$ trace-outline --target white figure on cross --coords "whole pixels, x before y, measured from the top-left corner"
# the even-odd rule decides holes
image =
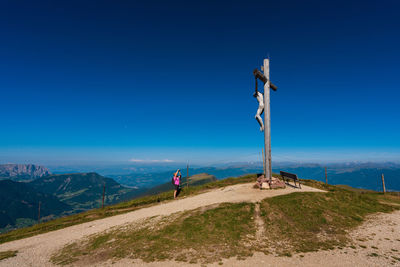
[[[257,85],[257,79],[256,81],[256,85],[255,92],[253,95],[257,100],[259,104],[259,106],[256,113],[255,118],[259,124],[260,126],[260,131],[264,131],[264,124],[263,124],[261,116],[264,111],[264,98],[262,93],[258,92]]]

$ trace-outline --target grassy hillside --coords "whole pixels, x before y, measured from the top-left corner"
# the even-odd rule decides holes
[[[39,192],[25,183],[10,181],[12,180],[0,180],[0,228],[7,227],[3,230],[10,228],[27,226],[36,223],[38,218],[38,210],[39,202],[41,202],[41,215],[42,219],[47,217],[47,219],[57,216],[63,213],[63,212],[71,210],[70,206],[61,202],[55,197],[51,195]]]
[[[182,183],[184,187],[186,183],[189,182],[189,186],[192,186],[199,185],[211,182],[217,181],[217,178],[213,175],[211,175],[207,173],[202,173],[194,175],[193,175],[188,178],[188,180],[185,176],[182,180]]]
[[[75,212],[87,211],[86,210],[100,207],[102,203],[103,185],[105,185],[105,204],[107,205],[131,198],[138,194],[137,190],[125,187],[119,184],[112,179],[104,177],[96,173],[76,173],[72,174],[63,174],[46,176],[35,180],[29,183],[29,184],[38,191],[58,197],[61,201],[66,203],[73,207]]]
[[[369,214],[377,212],[389,212],[399,209],[400,198],[389,195],[385,196],[378,193],[358,192],[327,185],[312,181],[306,181],[307,184],[326,190],[327,193],[300,192],[266,199],[258,203],[225,203],[215,207],[202,208],[195,210],[171,215],[160,219],[151,218],[139,225],[134,224],[129,227],[120,227],[68,245],[52,257],[52,261],[57,264],[67,264],[82,260],[87,264],[95,264],[108,259],[131,258],[141,259],[146,262],[167,260],[167,259],[192,263],[206,263],[219,262],[223,258],[236,257],[240,259],[251,255],[257,251],[284,256],[290,256],[294,253],[300,253],[337,248],[351,247],[352,243],[347,235],[348,231],[361,224]]]

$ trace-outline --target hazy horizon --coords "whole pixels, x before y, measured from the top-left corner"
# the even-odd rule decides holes
[[[226,164],[240,162],[261,162],[261,151],[251,153],[251,150],[218,150],[214,151],[210,150],[204,150],[200,152],[176,149],[176,153],[163,152],[165,153],[157,153],[154,157],[151,152],[144,154],[132,153],[128,151],[119,153],[115,151],[100,153],[102,157],[96,157],[94,152],[77,153],[72,150],[58,157],[53,155],[60,151],[47,151],[43,149],[38,149],[28,153],[20,151],[10,151],[6,153],[0,152],[0,164],[34,164],[48,166],[80,166],[84,165],[91,166],[136,165],[152,165],[156,166],[165,165],[181,165],[189,162],[190,165],[207,166],[216,166],[222,164]],[[400,163],[400,154],[394,151],[390,152],[384,151],[374,152],[362,150],[354,151],[350,150],[316,152],[307,150],[288,152],[273,152],[272,157],[272,163],[290,163],[307,164],[312,163],[319,164],[342,163],[378,163],[389,162]],[[103,156],[108,154],[108,158]]]

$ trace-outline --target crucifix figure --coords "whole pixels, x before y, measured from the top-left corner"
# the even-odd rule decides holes
[[[255,80],[256,85],[255,87],[255,91],[253,95],[257,100],[259,104],[255,118],[259,124],[260,126],[260,131],[264,131],[264,125],[262,121],[261,115],[263,114],[264,110],[264,99],[263,94],[258,91],[257,84],[257,77]]]

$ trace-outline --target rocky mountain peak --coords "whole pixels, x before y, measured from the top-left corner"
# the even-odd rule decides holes
[[[49,175],[52,173],[45,167],[32,164],[1,164],[0,167],[0,178],[15,179],[34,179]]]

